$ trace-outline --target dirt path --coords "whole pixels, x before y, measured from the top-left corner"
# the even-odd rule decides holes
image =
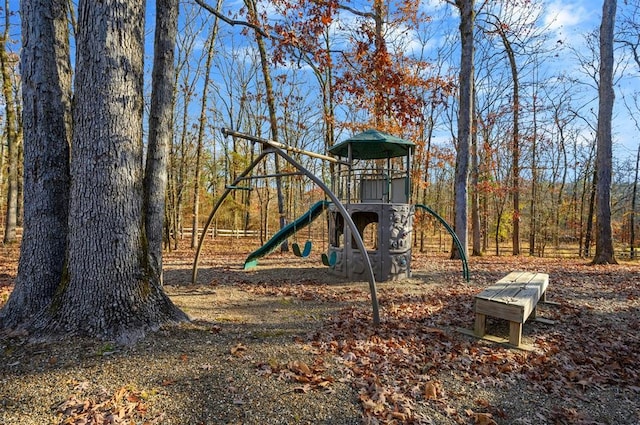
[[[532,258],[490,257],[471,260],[471,283],[463,282],[459,263],[439,257],[416,257],[413,279],[378,284],[382,323],[377,329],[372,326],[367,282],[350,283],[333,278],[316,260],[276,255],[262,261],[255,271],[241,271],[242,256],[211,252],[205,254],[197,285],[190,285],[191,255],[187,250],[167,255],[165,281],[168,294],[193,320],[191,324],[164,329],[129,348],[102,342],[76,340],[44,345],[27,345],[17,339],[0,339],[0,424],[91,423],[130,419],[137,423],[190,424],[357,424],[362,423],[477,424],[640,424],[640,265],[589,267],[581,260],[548,260]],[[540,308],[540,315],[556,322],[552,325],[528,321],[524,327],[524,342],[536,348],[532,351],[517,350],[464,335],[456,329],[473,327],[473,295],[515,268],[550,273],[549,298],[558,304]],[[489,332],[506,336],[507,328],[501,320],[489,322]],[[10,281],[16,273],[7,261],[0,265],[0,278]]]

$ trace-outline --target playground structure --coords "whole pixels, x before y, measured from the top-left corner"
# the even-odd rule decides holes
[[[411,276],[411,238],[415,208],[420,208],[436,217],[451,234],[462,257],[464,278],[469,279],[467,264],[464,252],[453,230],[441,217],[424,205],[411,205],[410,200],[410,168],[413,143],[376,130],[368,130],[332,147],[329,152],[338,158],[304,150],[273,141],[222,128],[223,135],[237,137],[262,144],[263,149],[256,159],[228,186],[214,205],[205,225],[196,250],[192,274],[192,282],[196,283],[198,263],[205,235],[217,211],[232,190],[242,187],[237,185],[246,179],[273,177],[277,176],[254,176],[249,174],[268,154],[272,153],[282,158],[298,171],[287,175],[304,175],[321,188],[329,200],[318,201],[303,215],[276,232],[269,241],[248,256],[244,265],[245,269],[257,266],[258,259],[274,251],[290,237],[328,210],[329,245],[327,253],[322,253],[322,260],[331,273],[353,280],[368,280],[372,303],[374,325],[379,323],[379,311],[377,297],[376,280],[383,281]],[[334,163],[336,167],[330,188],[319,178],[290,156],[287,152],[295,152]],[[308,256],[312,246],[309,241],[302,250],[295,243],[293,249],[297,256]],[[365,235],[370,235],[366,239],[371,243],[365,246]]]
[[[415,144],[375,130],[368,130],[332,147],[329,152],[341,158],[349,165],[339,163],[333,180],[335,193],[344,205],[349,216],[355,223],[359,237],[371,232],[373,241],[364,252],[355,244],[351,228],[347,225],[342,212],[334,205],[329,205],[329,234],[328,265],[332,273],[355,280],[365,277],[365,258],[369,257],[376,280],[382,281],[411,276],[411,235],[413,228],[414,207],[410,204],[410,173],[411,155]]]

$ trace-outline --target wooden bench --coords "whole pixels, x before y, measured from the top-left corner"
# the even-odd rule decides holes
[[[509,274],[491,286],[485,289],[475,297],[474,309],[475,315],[475,321],[474,332],[476,336],[483,337],[486,332],[486,317],[490,316],[510,321],[509,344],[516,346],[520,346],[522,335],[522,325],[530,316],[535,319],[536,307],[539,300],[544,302],[549,279],[548,274],[516,271]]]

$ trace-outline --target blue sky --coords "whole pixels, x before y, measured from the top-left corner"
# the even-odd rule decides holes
[[[601,0],[572,1],[546,0],[541,5],[542,20],[547,30],[552,33],[551,42],[561,41],[566,46],[571,46],[579,49],[584,42],[583,33],[597,28],[599,24],[602,4]],[[638,146],[637,132],[623,106],[622,95],[630,92],[638,86],[637,77],[639,73],[635,71],[633,76],[620,80],[617,87],[616,110],[614,125],[615,153],[620,156],[634,156]],[[442,0],[427,0],[422,2],[423,9],[430,15],[435,17],[444,18],[440,24],[447,25],[457,25],[457,17],[450,15],[453,8]],[[152,48],[153,35],[152,31],[154,18],[153,9],[155,2],[151,0],[146,2],[149,10],[147,25],[148,29],[149,50]],[[559,61],[549,65],[567,70],[570,70],[577,65],[561,57]],[[234,0],[224,3],[229,10],[237,10],[239,3]],[[19,5],[19,0],[10,0],[9,5],[12,10],[16,11]],[[15,25],[11,32],[13,37],[19,37],[19,25]],[[624,1],[618,0],[618,8],[624,7]],[[437,45],[438,39],[434,38],[432,42]],[[18,24],[19,20],[15,17],[13,21]],[[151,49],[146,56],[151,57]],[[147,60],[148,65],[152,62]]]

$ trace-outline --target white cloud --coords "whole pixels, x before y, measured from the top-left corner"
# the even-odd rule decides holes
[[[433,13],[442,9],[446,7],[451,7],[443,0],[425,0],[421,2],[421,7],[422,11],[423,11],[429,14],[429,13]]]
[[[551,31],[562,33],[578,28],[591,28],[598,25],[601,11],[601,6],[600,2],[593,0],[587,1],[551,1],[546,4],[544,8],[545,12],[544,23]]]

